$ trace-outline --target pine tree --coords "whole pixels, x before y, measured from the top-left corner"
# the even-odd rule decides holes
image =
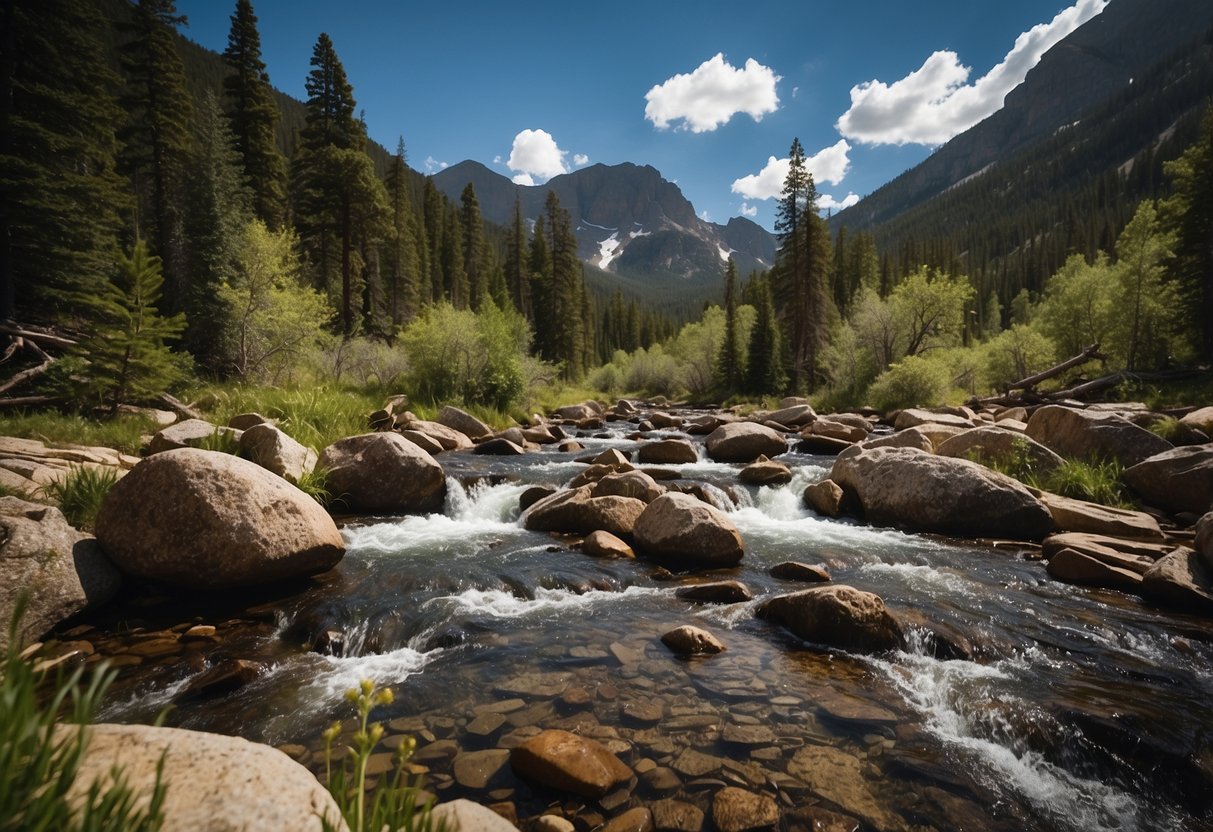
[[[489,277],[486,259],[483,222],[480,212],[479,203],[473,186],[470,181],[461,193],[460,202],[460,219],[462,230],[462,255],[467,284],[467,295],[463,302],[478,311],[488,295]]]
[[[799,140],[795,138],[790,149],[789,166],[777,211],[775,227],[779,236],[780,248],[774,276],[775,286],[783,316],[788,322],[791,359],[791,384],[794,390],[801,390],[807,382],[811,367],[812,283],[815,277],[810,271],[808,246],[814,236],[808,233],[810,215],[815,214],[816,190],[811,174],[807,170],[804,152]]]
[[[331,146],[343,149],[362,149],[364,142],[363,128],[355,116],[356,106],[353,91],[330,37],[324,32],[318,36],[310,63],[311,68],[305,84],[307,99],[306,125],[300,133],[302,148],[315,151]]]
[[[149,399],[161,393],[185,376],[182,364],[165,343],[177,338],[185,327],[184,315],[162,316],[157,310],[163,283],[160,258],[151,256],[142,240],[136,242],[130,257],[119,255],[117,274],[96,292],[80,299],[92,310],[92,334],[78,347],[78,354],[89,365],[81,395],[86,403],[107,406],[112,416],[122,403]]]
[[[727,264],[725,291],[725,333],[717,363],[717,381],[727,394],[731,394],[739,390],[742,373],[741,358],[741,348],[737,323],[737,306],[736,266],[734,260],[731,256]]]
[[[94,3],[86,0],[7,0],[0,16],[0,320],[37,315],[61,317],[75,312],[74,297],[107,282],[124,212],[131,206],[126,183],[116,171],[115,126],[122,118],[113,96],[119,80],[108,68],[96,33],[104,27]]]
[[[184,231],[185,175],[191,149],[192,106],[185,84],[183,64],[175,43],[175,29],[187,21],[176,12],[174,0],[138,0],[133,13],[132,40],[123,47],[122,62],[128,80],[123,102],[129,117],[123,136],[125,144],[122,159],[135,184],[137,203],[136,235],[149,238],[162,262],[164,285],[162,305],[167,312],[176,313],[184,309],[187,293]]]
[[[251,189],[253,212],[272,229],[278,229],[283,221],[286,197],[286,164],[274,138],[279,114],[273,97],[265,64],[261,58],[261,48],[257,22],[250,0],[237,0],[223,57],[230,70],[223,83],[231,129],[234,136],[246,185]]]
[[[409,173],[406,163],[404,141],[401,136],[387,176],[387,190],[391,217],[385,254],[385,269],[388,311],[394,329],[417,314],[420,307],[418,284],[418,246],[414,235],[416,226],[409,196]]]
[[[527,262],[528,255],[526,233],[519,195],[516,193],[514,216],[507,241],[506,254],[504,266],[504,277],[514,308],[529,319],[533,314],[531,310]]]
[[[761,396],[780,392],[787,382],[780,349],[781,340],[768,281],[763,278],[753,278],[747,288],[753,288],[757,317],[752,329],[748,352],[748,364],[746,370],[746,387],[750,393]]]
[[[423,221],[427,237],[429,270],[426,274],[426,279],[429,285],[428,295],[434,303],[440,302],[445,296],[446,292],[442,261],[442,254],[445,228],[447,223],[446,213],[446,200],[434,184],[432,179],[426,178],[423,190]]]
[[[446,215],[446,223],[443,233],[443,245],[441,253],[441,263],[443,278],[443,298],[457,309],[466,309],[468,305],[468,283],[463,256],[463,230],[459,211],[452,206]]]
[[[214,94],[208,90],[198,113],[196,134],[199,140],[189,168],[188,207],[186,226],[189,255],[189,281],[183,304],[188,322],[185,345],[199,362],[213,367],[219,354],[219,340],[223,322],[223,309],[218,297],[219,287],[233,279],[240,242],[250,215],[250,196],[243,184],[239,159],[233,141]]]
[[[562,376],[572,379],[580,375],[581,357],[584,353],[584,336],[580,293],[582,267],[576,251],[577,241],[573,233],[568,212],[562,208],[554,192],[549,190],[545,203],[547,231],[550,236],[551,276],[546,299],[548,305],[545,316],[551,329],[548,359],[562,364]]]
[[[1177,160],[1165,166],[1166,173],[1172,178],[1173,195],[1166,205],[1166,213],[1176,234],[1175,252],[1168,271],[1179,288],[1189,315],[1199,356],[1204,362],[1213,361],[1213,105],[1204,115],[1199,138]]]

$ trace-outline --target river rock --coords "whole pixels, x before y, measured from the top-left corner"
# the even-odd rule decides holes
[[[330,515],[313,499],[257,464],[231,455],[183,447],[157,454],[144,460],[114,485],[102,503],[96,522],[97,539],[102,549],[124,573],[183,587],[217,589],[261,584],[324,571],[336,565],[344,555],[344,543]]]
[[[892,434],[868,438],[864,441],[862,446],[866,449],[889,447],[900,448],[913,448],[930,453],[934,453],[934,444],[924,427],[920,426],[896,432]],[[944,438],[948,438],[962,431],[958,430]]]
[[[419,431],[404,429],[398,432],[401,437],[413,443],[426,452],[432,455],[440,453],[444,450],[443,446],[435,439]]]
[[[1160,559],[1145,573],[1140,592],[1149,601],[1163,607],[1213,614],[1213,572],[1195,551],[1183,547]]]
[[[587,535],[581,547],[586,554],[595,557],[618,558],[630,559],[635,557],[634,550],[618,537],[604,530],[597,530]]]
[[[1123,480],[1149,504],[1174,513],[1185,512],[1201,515],[1213,509],[1213,444],[1174,448],[1157,454],[1137,463],[1123,472]]]
[[[745,584],[733,580],[693,584],[679,588],[675,593],[677,598],[699,602],[728,604],[749,602],[753,598],[753,594]]]
[[[28,602],[23,619],[19,622],[18,634],[22,642],[36,639],[61,621],[84,610],[98,607],[112,598],[121,587],[121,575],[101,551],[93,537],[81,533],[69,525],[58,508],[32,503],[10,496],[0,498],[0,655],[8,648],[10,624],[19,595],[27,593]]]
[[[446,477],[441,465],[416,445],[393,433],[369,433],[340,440],[324,449],[318,464],[326,473],[326,487],[332,497],[350,511],[373,513],[425,512],[441,510],[446,495]]]
[[[520,512],[524,512],[536,503],[543,499],[556,493],[559,490],[551,486],[541,485],[536,485],[528,488],[519,496],[519,506]]]
[[[1107,536],[1083,533],[1062,533],[1049,536],[1042,543],[1042,555],[1049,560],[1064,548],[1072,548],[1085,555],[1117,567],[1128,569],[1142,575],[1159,559],[1172,551],[1173,547],[1166,543],[1134,539],[1116,538]]]
[[[561,730],[546,730],[510,751],[510,764],[519,776],[536,786],[568,792],[584,797],[601,798],[619,784],[632,778],[632,771],[604,746],[597,741]]]
[[[637,455],[637,461],[644,464],[684,464],[695,463],[698,459],[698,455],[694,446],[688,440],[668,439],[655,442],[647,442],[640,445]]]
[[[524,526],[531,530],[585,534],[602,529],[616,536],[631,537],[639,518],[646,509],[646,504],[637,499],[617,496],[592,497],[592,486],[582,486],[578,488],[562,490],[535,503],[524,515]]]
[[[256,412],[249,412],[236,415],[229,419],[227,426],[233,429],[241,431],[245,431],[257,425],[268,424],[274,424],[274,421]]]
[[[488,749],[488,750],[464,752],[457,755],[452,762],[452,772],[457,782],[466,789],[483,790],[489,787],[503,770],[510,757],[510,752],[505,749]]]
[[[899,412],[894,422],[895,430],[899,431],[918,426],[929,424],[965,429],[975,427],[975,422],[971,417],[948,412],[940,412],[913,408],[909,408]]]
[[[1025,486],[1015,480],[967,460],[936,456],[910,448],[855,448],[839,456],[830,477],[846,490],[856,495],[868,520],[879,525],[895,525],[917,530],[983,537],[1005,537],[1015,539],[1040,539],[1051,531],[1053,522],[1048,510]]]
[[[945,440],[934,451],[941,456],[970,459],[983,464],[1000,463],[1021,466],[1043,477],[1048,475],[1065,461],[1057,454],[1038,442],[1014,431],[995,426],[983,426],[965,431]]]
[[[812,588],[774,598],[759,607],[757,615],[781,624],[806,641],[856,652],[872,653],[905,648],[905,638],[901,626],[888,610],[879,596],[843,584]]]
[[[778,823],[780,816],[779,808],[773,799],[768,796],[754,793],[737,787],[727,787],[714,794],[712,805],[713,820],[719,832],[748,832],[774,826]]]
[[[277,427],[267,423],[259,423],[246,428],[240,437],[239,444],[241,455],[292,483],[298,483],[301,478],[313,471],[317,463],[316,451],[302,445]]]
[[[813,793],[853,815],[860,818],[868,825],[879,832],[889,832],[906,829],[908,825],[886,808],[887,801],[881,798],[863,775],[863,766],[860,760],[840,749],[829,746],[805,745],[796,752],[788,764],[788,773],[807,784]]]
[[[849,441],[826,436],[815,435],[805,432],[796,447],[797,453],[827,456],[836,456],[855,444]]]
[[[737,565],[743,556],[744,547],[739,531],[724,513],[690,495],[674,492],[662,495],[647,506],[636,521],[634,531],[636,546],[648,556],[680,566],[695,568]]]
[[[546,425],[538,425],[521,431],[523,440],[529,442],[539,445],[557,444],[560,441]]]
[[[654,411],[649,414],[648,419],[655,428],[661,429],[678,428],[682,426],[684,421],[682,417],[678,416],[674,416],[663,411]]]
[[[1200,408],[1189,413],[1183,417],[1180,421],[1190,427],[1201,431],[1209,436],[1213,436],[1213,406],[1209,406]]]
[[[472,450],[473,454],[504,456],[519,456],[525,453],[524,448],[509,439],[502,437],[497,437],[479,443]]]
[[[225,438],[235,445],[241,437],[241,431],[226,427],[221,427],[200,419],[189,419],[165,428],[155,434],[148,447],[149,455],[156,454],[169,450],[186,447],[198,447],[213,440],[217,436]]]
[[[657,483],[651,475],[638,470],[607,474],[597,481],[592,492],[593,496],[618,496],[634,498],[649,503],[665,493],[665,488]]]
[[[760,456],[757,460],[743,468],[739,474],[739,479],[745,483],[760,486],[769,486],[782,485],[791,481],[792,473],[789,467],[781,462],[769,460],[764,456]]]
[[[531,826],[531,832],[574,832],[576,827],[572,822],[561,816],[548,813],[550,814],[544,814],[534,820]]]
[[[871,430],[864,419],[862,426],[830,417],[822,417],[813,422],[802,431],[802,436],[807,438],[811,436],[829,438],[849,443],[854,443],[865,440]]]
[[[129,725],[98,724],[87,728],[89,743],[66,799],[71,806],[80,807],[84,803],[89,785],[96,780],[109,783],[113,768],[120,768],[126,783],[143,806],[153,787],[158,763],[163,759],[163,779],[166,789],[163,806],[164,830],[190,830],[194,832],[228,832],[247,829],[321,831],[324,817],[339,831],[347,828],[330,794],[307,769],[276,749],[240,738],[175,728]]]
[[[1047,562],[1047,572],[1053,578],[1068,583],[1137,592],[1141,586],[1143,579],[1142,573],[1126,565],[1117,565],[1115,556],[1098,559],[1075,549],[1067,547],[1056,552]]]
[[[824,566],[819,564],[815,565],[799,562],[789,561],[772,566],[768,573],[773,577],[784,580],[791,580],[812,583],[827,582],[831,580],[830,574]]]
[[[591,464],[583,471],[575,476],[566,484],[568,488],[577,488],[587,485],[592,485],[611,474],[628,472],[636,469],[630,463],[624,462],[623,463],[601,464]]]
[[[492,428],[474,416],[454,406],[448,405],[442,408],[435,420],[440,424],[460,432],[473,441],[492,434]]]
[[[709,435],[705,441],[707,452],[711,459],[718,462],[752,462],[762,455],[771,457],[787,452],[787,441],[776,431],[766,426],[748,422],[737,422],[720,426]]]
[[[1213,569],[1213,511],[1202,516],[1196,525],[1195,547],[1207,566]]]
[[[845,513],[847,501],[846,494],[842,488],[830,478],[820,482],[811,484],[806,487],[802,495],[803,502],[813,511],[823,516],[836,518]]]
[[[400,426],[405,430],[422,433],[438,443],[444,451],[465,450],[473,447],[471,440],[463,433],[438,422],[409,418]]]
[[[685,655],[708,655],[723,652],[726,648],[713,634],[701,628],[690,625],[684,625],[665,633],[661,638],[662,642],[675,653]]]
[[[434,830],[441,826],[448,830],[458,830],[458,832],[517,832],[517,827],[491,809],[469,800],[462,798],[434,805],[431,814]],[[555,829],[546,832],[556,832]]]
[[[209,698],[226,694],[236,690],[263,676],[270,669],[265,663],[242,659],[228,659],[203,672],[190,680],[179,698],[181,700]]]
[[[1027,435],[1064,457],[1080,459],[1115,460],[1127,467],[1172,448],[1170,443],[1115,413],[1086,411],[1058,405],[1049,405],[1035,410],[1028,422]]]
[[[795,403],[767,414],[765,419],[793,428],[799,428],[814,422],[818,417],[811,405],[804,403]]]
[[[1146,513],[1111,507],[1044,492],[1038,497],[1052,515],[1055,531],[1088,533],[1107,536],[1162,540],[1163,534],[1156,519]]]
[[[651,809],[655,829],[659,832],[701,832],[704,824],[704,814],[696,805],[687,802],[673,799],[664,799],[653,802]]]
[[[579,404],[562,406],[555,411],[555,415],[560,418],[572,421],[581,421],[601,415],[602,409],[600,405],[596,402],[587,401]]]

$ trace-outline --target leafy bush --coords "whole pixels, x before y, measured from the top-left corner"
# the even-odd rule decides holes
[[[882,373],[870,387],[868,394],[873,405],[885,411],[916,406],[931,406],[943,403],[952,389],[952,377],[946,365],[921,356],[908,356]]]
[[[63,478],[44,485],[41,490],[43,495],[57,504],[69,523],[77,529],[91,531],[103,499],[118,479],[117,471],[109,467],[104,468],[80,466],[71,466]]]
[[[17,625],[25,608],[25,599],[19,600],[9,631],[9,645],[0,670],[0,832],[32,830],[66,830],[72,832],[154,832],[162,827],[165,786],[161,780],[163,759],[157,769],[155,783],[145,809],[138,809],[138,796],[127,786],[121,771],[114,769],[108,786],[93,782],[78,813],[73,813],[65,798],[75,781],[88,744],[87,727],[93,719],[100,700],[116,674],[102,667],[85,680],[83,667],[58,678],[47,695],[39,696],[39,674],[21,657]],[[61,718],[74,724],[57,727]]]
[[[1017,324],[989,341],[985,346],[986,358],[986,371],[991,388],[1000,390],[1013,383],[1048,368],[1054,364],[1057,350],[1051,340],[1035,328],[1027,325]]]
[[[352,742],[337,768],[333,767],[332,745],[341,732],[342,722],[335,722],[324,732],[325,752],[325,778],[328,788],[351,832],[397,832],[440,832],[441,826],[436,828],[431,815],[432,801],[423,805],[417,805],[421,793],[418,787],[405,776],[405,766],[417,745],[411,736],[396,748],[396,770],[391,778],[381,780],[368,796],[366,785],[367,764],[373,750],[383,737],[384,729],[379,722],[369,722],[369,715],[375,707],[393,702],[393,694],[390,688],[376,688],[372,680],[364,679],[358,688],[351,688],[346,693],[346,700],[354,704],[357,712],[357,729],[351,738]],[[334,825],[325,817],[324,828],[331,831]]]

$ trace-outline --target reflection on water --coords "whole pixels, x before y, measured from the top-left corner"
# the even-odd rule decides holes
[[[737,466],[701,461],[669,469],[719,491],[747,544],[742,566],[718,574],[746,582],[757,601],[723,606],[691,604],[674,596],[680,580],[642,561],[588,559],[571,538],[528,532],[518,523],[518,498],[530,484],[563,484],[583,468],[567,455],[548,450],[511,459],[444,453],[451,485],[443,514],[363,520],[343,530],[350,550],[340,567],[307,587],[251,611],[230,612],[223,639],[186,655],[126,668],[102,715],[109,720],[150,720],[168,703],[179,700],[168,724],[232,733],[294,749],[308,763],[324,724],[348,715],[340,694],[363,677],[395,687],[398,699],[385,713],[391,736],[404,731],[420,737],[418,760],[439,797],[512,802],[523,819],[542,812],[554,796],[534,791],[504,768],[480,783],[452,763],[468,751],[516,745],[543,728],[561,727],[595,737],[643,771],[630,800],[643,806],[670,795],[703,806],[723,783],[776,796],[788,820],[813,803],[853,816],[870,829],[1142,830],[1196,828],[1209,821],[1213,794],[1213,654],[1205,622],[1160,614],[1112,593],[1091,593],[1049,581],[1040,565],[1007,552],[820,518],[802,506],[803,487],[828,475],[830,460],[789,454],[793,483],[760,490],[737,484]],[[835,580],[880,594],[911,626],[910,652],[876,659],[816,651],[752,613],[764,597],[802,587],[770,577],[769,567],[786,560],[826,564]],[[269,672],[234,694],[185,699],[180,695],[202,669],[230,657],[262,661]],[[662,632],[687,622],[713,630],[728,648],[718,657],[689,661],[671,655],[659,641]],[[941,632],[967,644],[975,661],[933,659],[932,640]],[[581,439],[588,451],[633,447],[616,428],[609,439]],[[111,652],[129,648],[129,638],[115,632]]]

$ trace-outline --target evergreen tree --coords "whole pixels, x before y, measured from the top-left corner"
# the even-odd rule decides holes
[[[172,314],[184,309],[187,294],[183,212],[185,201],[185,172],[190,158],[192,106],[185,84],[183,64],[175,43],[175,27],[186,24],[185,18],[176,13],[174,0],[138,0],[133,12],[132,39],[123,47],[122,61],[128,82],[123,102],[129,118],[123,133],[124,142],[123,161],[135,184],[137,202],[136,235],[149,238],[162,262],[164,285],[162,306]]]
[[[189,251],[189,283],[183,304],[188,322],[185,338],[185,345],[201,364],[214,366],[219,352],[219,338],[222,327],[223,308],[218,298],[219,287],[233,279],[238,250],[250,212],[249,194],[242,182],[240,160],[214,94],[208,90],[198,113],[196,134],[199,140],[189,169],[188,208],[186,227]]]
[[[273,97],[265,64],[261,58],[261,48],[257,22],[250,0],[237,0],[223,57],[230,70],[223,83],[231,129],[234,136],[245,182],[252,192],[252,206],[254,213],[272,229],[280,227],[283,221],[286,196],[286,170],[285,161],[274,140],[279,113]]]
[[[1213,105],[1204,115],[1198,140],[1185,151],[1181,157],[1165,167],[1172,180],[1173,195],[1165,208],[1177,236],[1169,271],[1179,287],[1189,316],[1200,359],[1213,362]]]
[[[330,37],[324,32],[318,36],[310,63],[311,68],[305,84],[307,99],[306,125],[300,133],[300,141],[304,149],[315,151],[331,146],[341,149],[362,149],[364,145],[363,127],[355,116],[356,106],[353,91]]]
[[[443,233],[443,243],[441,255],[441,264],[444,284],[442,297],[457,309],[468,309],[468,281],[463,258],[463,230],[459,211],[452,206],[446,215],[446,223]]]
[[[107,281],[122,221],[119,214],[131,207],[124,180],[117,174],[115,126],[122,118],[113,96],[119,80],[107,67],[97,34],[104,27],[94,3],[86,0],[7,0],[0,11],[0,321],[38,313],[57,317],[72,312],[74,293],[89,291]]]
[[[547,359],[551,359],[555,352],[551,296],[552,278],[552,263],[547,238],[545,217],[541,215],[536,221],[529,254],[529,293],[532,300],[533,322],[535,333],[535,347],[538,354]]]
[[[529,319],[532,315],[531,311],[527,261],[528,255],[526,233],[519,195],[516,193],[514,216],[507,241],[504,268],[504,276],[511,300],[515,309]]]
[[[725,291],[725,333],[717,363],[717,375],[718,383],[728,395],[739,390],[742,373],[741,358],[741,348],[737,323],[737,302],[736,269],[734,259],[730,257],[727,265]]]
[[[423,221],[427,237],[429,270],[427,276],[429,287],[428,295],[434,304],[440,302],[445,296],[446,291],[443,270],[442,254],[445,228],[447,223],[446,201],[431,179],[427,177],[423,188]]]
[[[403,138],[401,136],[387,176],[387,191],[391,217],[385,254],[388,312],[394,329],[412,318],[419,311],[420,303],[418,284],[419,270],[417,261],[418,247],[415,237],[415,223],[408,193],[409,185]]]
[[[751,331],[746,372],[746,386],[749,392],[756,395],[768,395],[780,392],[787,382],[780,350],[781,340],[768,281],[764,278],[756,278],[749,281],[754,293],[754,302],[757,312],[755,323]]]
[[[479,310],[489,293],[489,272],[486,261],[483,222],[473,184],[469,182],[461,193],[460,202],[460,219],[462,230],[462,255],[467,284],[467,295],[463,300],[465,306],[469,305],[474,310]]]
[[[157,308],[163,283],[160,258],[151,256],[142,240],[136,242],[130,258],[119,255],[118,273],[97,292],[81,299],[93,312],[92,334],[78,348],[79,355],[89,365],[81,395],[86,403],[107,406],[112,416],[123,402],[148,400],[161,393],[185,376],[182,364],[165,343],[177,338],[185,327],[184,315],[167,317],[159,314]]]
[[[554,192],[549,190],[545,203],[551,255],[551,280],[548,296],[548,319],[552,330],[549,359],[562,363],[562,375],[566,378],[574,378],[580,375],[581,358],[584,353],[584,333],[582,325],[581,292],[581,264],[577,254],[577,240],[573,233],[568,212],[562,208]]]

